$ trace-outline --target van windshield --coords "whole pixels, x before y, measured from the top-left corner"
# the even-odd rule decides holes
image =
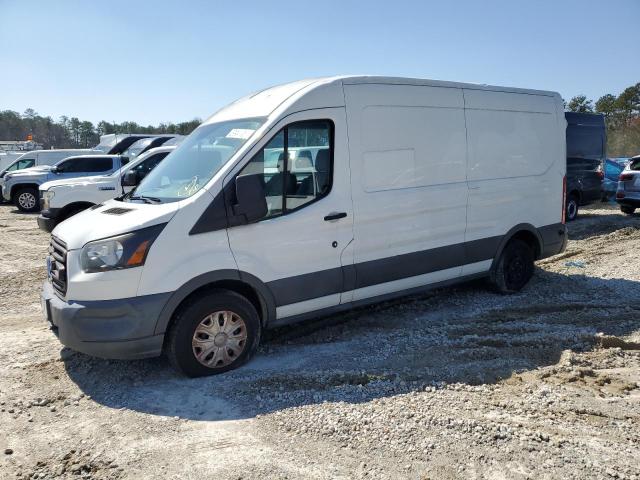
[[[108,153],[116,144],[118,139],[116,135],[108,135],[105,139],[101,139],[100,143],[93,148],[94,150],[98,150],[104,153]]]
[[[253,118],[249,119],[234,120],[201,126],[185,139],[176,150],[171,153],[155,168],[145,177],[130,198],[131,201],[141,197],[151,198],[156,202],[171,202],[180,200],[191,196],[203,187],[242,146],[264,122],[265,118]]]

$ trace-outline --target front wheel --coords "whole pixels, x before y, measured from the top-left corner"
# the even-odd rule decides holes
[[[20,211],[25,212],[35,212],[39,210],[38,194],[37,190],[33,188],[27,187],[28,188],[23,188],[17,191],[14,198],[14,202],[16,206]]]
[[[627,206],[622,206],[620,207],[622,212],[628,215],[632,215],[635,211],[636,210],[635,207]]]
[[[576,219],[578,215],[579,205],[579,198],[575,195],[570,195],[567,200],[566,205],[566,221],[572,221]]]
[[[170,362],[181,372],[190,377],[206,376],[225,372],[238,367],[247,361],[255,352],[259,343],[261,331],[260,320],[255,308],[246,298],[229,290],[212,290],[198,298],[187,302],[176,314],[172,325],[167,335],[165,350]]]
[[[533,275],[534,269],[534,253],[530,246],[524,241],[517,239],[512,239],[503,250],[496,264],[495,270],[492,273],[491,279],[498,292],[506,294],[518,292],[523,288]]]

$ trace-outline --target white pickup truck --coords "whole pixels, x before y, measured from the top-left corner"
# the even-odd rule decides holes
[[[39,186],[39,193],[41,212],[37,220],[40,228],[48,232],[52,231],[56,225],[79,212],[129,191],[133,187],[123,187],[121,180],[126,172],[135,171],[139,181],[148,173],[177,146],[163,146],[148,150],[131,162],[109,175],[74,178],[49,181]]]

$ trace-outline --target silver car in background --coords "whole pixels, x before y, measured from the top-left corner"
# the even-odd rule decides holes
[[[616,195],[616,200],[620,207],[622,212],[626,214],[633,214],[637,208],[640,208],[640,155],[632,157],[620,175]]]

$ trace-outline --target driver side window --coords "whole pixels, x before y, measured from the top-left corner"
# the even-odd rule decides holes
[[[241,171],[238,175],[261,175],[268,211],[264,219],[287,214],[316,201],[327,195],[330,191],[332,182],[333,144],[333,123],[328,120],[312,120],[293,123],[283,128],[257,153]]]

